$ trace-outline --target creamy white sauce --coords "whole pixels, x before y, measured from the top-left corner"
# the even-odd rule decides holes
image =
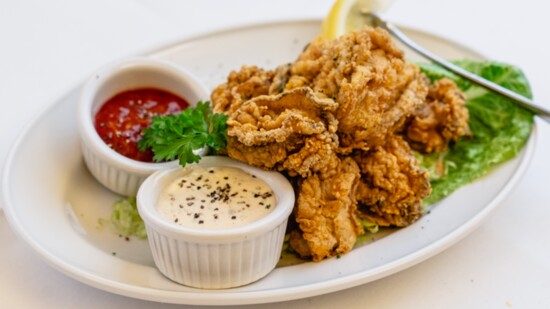
[[[270,186],[262,180],[238,168],[228,167],[209,167],[193,166],[187,168],[188,173],[172,181],[161,193],[157,202],[157,209],[165,219],[178,225],[208,229],[223,229],[237,227],[259,220],[271,212],[276,205],[276,199]]]

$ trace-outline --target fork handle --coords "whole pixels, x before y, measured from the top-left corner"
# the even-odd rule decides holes
[[[466,79],[483,87],[513,100],[519,103],[523,107],[540,116],[546,121],[550,123],[550,110],[536,103],[530,99],[490,81],[463,69],[440,57],[430,52],[419,45],[402,32],[394,25],[381,19],[380,17],[373,13],[367,13],[373,18],[376,25],[386,30],[404,44],[426,58],[454,73]]]

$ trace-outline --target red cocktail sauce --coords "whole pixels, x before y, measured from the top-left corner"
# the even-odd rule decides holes
[[[153,117],[179,113],[190,105],[185,99],[163,90],[152,88],[141,88],[122,92],[109,99],[100,109],[95,116],[95,128],[102,140],[110,147],[119,153],[129,158],[144,162],[153,162],[153,154],[151,150],[144,152],[138,151],[137,142],[141,137],[141,133],[143,129],[149,126]]]

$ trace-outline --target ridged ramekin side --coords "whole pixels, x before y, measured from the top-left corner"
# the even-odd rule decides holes
[[[103,185],[109,189],[119,194],[126,196],[135,196],[141,184],[148,175],[142,175],[134,174],[124,170],[116,168],[114,165],[108,163],[101,159],[101,157],[95,154],[94,150],[89,147],[82,141],[81,146],[85,163],[92,175]]]
[[[280,225],[264,234],[231,242],[217,244],[209,243],[191,242],[183,240],[176,240],[151,226],[146,225],[149,242],[156,265],[163,274],[172,280],[184,285],[207,289],[220,289],[241,286],[259,280],[268,274],[276,265],[280,256],[286,228],[287,219]]]

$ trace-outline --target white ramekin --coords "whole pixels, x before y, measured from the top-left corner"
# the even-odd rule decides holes
[[[209,99],[209,90],[199,79],[188,71],[169,62],[147,58],[132,58],[109,64],[92,75],[82,88],[78,110],[78,127],[81,140],[81,146],[85,163],[94,177],[107,188],[119,194],[127,196],[135,196],[141,183],[154,171],[170,167],[177,166],[177,161],[157,163],[149,163],[137,161],[126,157],[118,153],[106,145],[95,130],[94,123],[95,115],[103,103],[118,93],[128,90],[149,87],[161,89],[180,96],[187,100],[190,106],[195,106],[197,102],[201,100],[205,101]]]
[[[262,219],[241,227],[218,230],[200,229],[178,225],[163,218],[156,208],[158,197],[164,187],[179,176],[185,173],[184,168],[179,167],[155,172],[145,180],[139,190],[137,197],[138,210],[145,224],[149,242],[157,268],[170,279],[183,285],[208,289],[220,289],[245,285],[263,277],[273,270],[279,260],[289,215],[292,211],[295,199],[293,189],[288,180],[280,173],[261,170],[227,157],[205,156],[198,164],[204,166],[230,166],[239,168],[265,181],[273,190],[277,203],[272,212]]]

